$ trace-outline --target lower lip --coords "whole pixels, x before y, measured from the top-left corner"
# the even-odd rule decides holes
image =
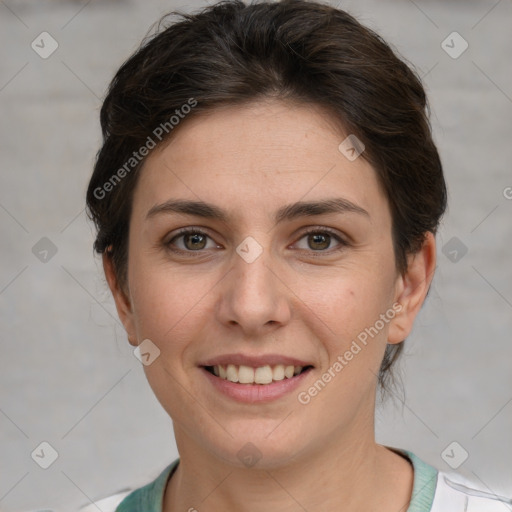
[[[311,368],[296,376],[267,384],[244,384],[234,383],[228,380],[215,376],[203,367],[200,369],[217,391],[237,401],[245,403],[261,403],[279,399],[297,389],[312,369]]]

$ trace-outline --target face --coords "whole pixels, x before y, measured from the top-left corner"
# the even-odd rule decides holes
[[[387,342],[394,343],[404,340],[425,294],[425,262],[420,253],[406,275],[397,274],[391,234],[392,221],[388,201],[370,164],[362,156],[351,161],[337,148],[348,134],[339,132],[320,109],[270,102],[225,108],[187,121],[166,145],[154,151],[146,161],[134,194],[129,236],[128,286],[124,295],[117,286],[107,262],[106,269],[120,315],[133,346],[144,341],[151,362],[144,367],[149,382],[159,401],[173,419],[178,448],[194,450],[239,466],[244,463],[242,455],[262,457],[259,467],[278,467],[293,458],[307,457],[335,444],[373,435],[373,414],[377,375]]]

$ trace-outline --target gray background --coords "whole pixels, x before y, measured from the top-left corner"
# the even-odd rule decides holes
[[[124,487],[146,483],[177,455],[169,419],[155,399],[126,340],[102,276],[100,262],[92,253],[93,231],[84,214],[84,194],[100,138],[98,111],[106,86],[121,62],[134,50],[152,23],[170,9],[196,10],[205,3],[181,4],[169,1],[112,1],[0,0],[0,79],[1,131],[0,218],[2,257],[0,272],[1,345],[0,358],[0,511],[14,512],[48,508],[65,512]],[[403,364],[405,400],[389,400],[377,413],[377,437],[381,443],[411,449],[431,464],[449,471],[441,453],[456,440],[450,461],[461,462],[465,449],[470,455],[458,470],[497,494],[512,495],[512,340],[512,199],[511,142],[512,96],[512,0],[488,1],[366,0],[341,2],[341,6],[378,31],[415,65],[430,94],[433,129],[445,166],[451,204],[439,235],[439,264],[433,288],[409,341]],[[30,454],[44,440],[58,452],[58,459],[45,471],[35,463]],[[48,59],[42,59],[30,46],[42,31],[48,31],[60,46]],[[441,43],[455,30],[470,44],[456,60],[448,55]],[[47,237],[58,251],[40,262],[49,243],[40,239]],[[450,38],[445,43],[460,51],[462,41]],[[461,259],[461,243],[469,250]]]

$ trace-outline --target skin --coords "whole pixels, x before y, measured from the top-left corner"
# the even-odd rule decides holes
[[[154,393],[172,419],[181,461],[165,492],[164,511],[190,510],[285,511],[341,510],[361,511],[376,510],[395,512],[406,509],[411,496],[414,470],[406,459],[374,441],[374,416],[377,376],[386,344],[404,341],[427,294],[435,266],[435,239],[428,233],[421,251],[408,257],[408,271],[402,275],[397,273],[391,235],[392,221],[388,201],[370,164],[362,156],[351,162],[337,148],[346,136],[326,113],[313,106],[298,106],[270,100],[224,108],[184,121],[169,143],[154,150],[147,158],[134,194],[130,227],[128,281],[125,287],[118,284],[109,256],[104,256],[105,273],[130,343],[135,346],[148,338],[160,349],[160,356],[144,369]],[[226,353],[283,354],[309,361],[314,367],[298,391],[307,390],[350,346],[352,341],[398,301],[403,308],[306,406],[297,401],[297,391],[270,403],[248,404],[233,401],[214,390],[197,365],[203,360]],[[279,208],[297,201],[316,201],[342,197],[368,212],[331,213],[275,222],[273,215]],[[225,222],[194,215],[169,212],[147,217],[148,210],[171,199],[201,200],[225,209],[230,218]],[[240,257],[235,248],[249,235],[264,249],[260,256],[250,264]],[[250,441],[263,457],[250,469],[239,460],[236,453]],[[187,237],[173,238],[182,227],[196,227],[209,236],[198,247]],[[347,245],[327,236],[313,239],[303,232],[310,226],[322,235],[330,227]],[[169,245],[183,251],[180,255],[169,249]]]

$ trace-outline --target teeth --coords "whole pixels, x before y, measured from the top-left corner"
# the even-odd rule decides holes
[[[273,380],[275,381],[279,381],[284,379],[285,377],[285,369],[284,365],[276,365],[273,369]]]
[[[227,367],[226,372],[226,376],[227,380],[228,380],[235,383],[239,380],[238,376],[238,372],[237,368],[234,365],[230,364]]]
[[[254,381],[255,373],[253,368],[241,365],[239,368],[238,373],[238,381],[241,383],[253,383]]]
[[[302,366],[285,365],[279,364],[272,367],[268,365],[256,368],[243,365],[238,366],[231,364],[225,365],[217,365],[213,367],[213,373],[220,378],[236,383],[247,384],[269,384],[276,381],[280,381],[297,375],[303,370]]]
[[[272,382],[273,378],[273,373],[271,367],[267,365],[267,366],[262,367],[258,367],[254,372],[254,382],[258,384],[268,384]]]

